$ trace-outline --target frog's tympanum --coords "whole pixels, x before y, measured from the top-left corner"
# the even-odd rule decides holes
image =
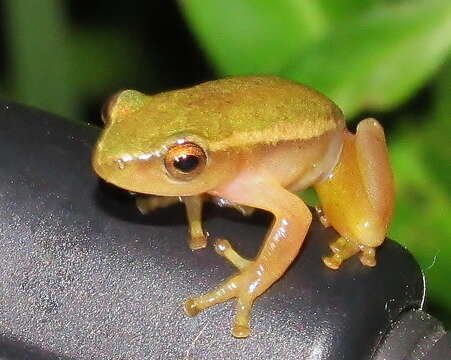
[[[159,196],[138,199],[138,207],[144,212],[182,200],[186,207],[190,233],[188,245],[194,250],[208,246],[201,222],[202,203],[207,197],[222,206],[232,206],[246,214],[257,208],[274,214],[274,221],[255,260],[239,256],[225,239],[216,240],[215,250],[235,266],[239,271],[209,293],[185,301],[184,310],[192,317],[207,307],[235,298],[237,303],[232,332],[235,337],[246,337],[249,333],[249,316],[254,301],[282,276],[299,252],[311,222],[312,214],[304,202],[294,193],[309,187],[316,189],[321,205],[318,209],[322,223],[335,228],[341,236],[329,246],[333,253],[323,258],[324,265],[337,270],[343,261],[357,253],[363,266],[376,266],[375,250],[384,240],[392,213],[394,193],[392,176],[383,129],[375,119],[367,119],[359,122],[355,135],[346,130],[343,113],[331,100],[314,90],[294,82],[270,76],[228,78],[204,83],[190,88],[148,96],[133,90],[125,90],[114,96],[103,111],[105,128],[96,146],[92,161],[96,173],[108,182],[132,192]]]

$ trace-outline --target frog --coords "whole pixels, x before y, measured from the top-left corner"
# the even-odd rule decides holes
[[[330,245],[331,252],[322,258],[324,265],[332,270],[338,270],[344,261],[356,255],[364,266],[376,266],[376,250],[384,241],[393,212],[394,194],[393,177],[383,128],[377,120],[370,118],[360,121],[354,134],[346,128],[344,114],[334,102],[318,91],[294,81],[269,75],[231,77],[209,81],[191,87],[150,95],[134,90],[123,90],[112,97],[101,113],[105,125],[93,152],[92,167],[99,177],[119,188],[146,195],[137,199],[138,208],[144,213],[182,201],[185,205],[189,226],[188,246],[195,251],[206,247],[208,234],[202,226],[202,206],[209,199],[220,206],[234,207],[245,215],[256,209],[272,213],[273,221],[255,258],[242,257],[225,238],[218,238],[214,244],[215,251],[237,268],[237,272],[207,293],[186,299],[184,309],[188,316],[194,316],[207,308],[234,299],[236,304],[232,325],[232,336],[245,339],[250,333],[250,316],[255,300],[280,279],[299,254],[311,223],[314,213],[297,193],[312,187],[319,199],[318,215],[324,226],[336,229],[337,237]]]

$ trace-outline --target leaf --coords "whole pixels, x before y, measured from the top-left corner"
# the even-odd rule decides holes
[[[11,50],[11,58],[13,65],[9,80],[16,85],[9,91],[13,96],[30,105],[34,105],[59,114],[73,117],[77,112],[75,90],[68,80],[71,66],[68,45],[69,41],[67,28],[64,18],[64,11],[62,2],[55,0],[41,0],[38,5],[31,1],[6,0],[5,7],[8,39]]]
[[[282,74],[288,77],[315,87],[335,100],[349,116],[365,109],[386,110],[396,106],[410,95],[429,78],[447,56],[451,45],[451,1],[416,1],[379,9],[359,18],[354,18],[302,52]]]
[[[435,111],[426,115],[426,121],[420,123],[416,121],[410,123],[414,125],[409,128],[407,123],[398,128],[390,142],[392,161],[395,173],[397,196],[395,215],[390,232],[393,238],[405,245],[416,257],[423,269],[427,283],[428,295],[433,299],[434,303],[444,307],[451,308],[451,294],[449,290],[449,275],[451,271],[451,224],[449,220],[451,216],[451,200],[450,196],[451,178],[451,147],[449,143],[449,135],[451,131],[451,102],[449,101],[451,72],[451,57],[437,77],[435,92],[436,96]]]
[[[314,0],[318,1],[324,13],[324,16],[328,19],[330,24],[344,23],[350,19],[361,16],[369,11],[376,9],[379,7],[384,6],[384,2],[388,1],[393,3],[394,0],[364,0],[366,1],[358,0]]]
[[[181,0],[180,4],[190,25],[197,36],[201,44],[220,73],[227,75],[232,75],[262,73],[277,73],[295,56],[304,45],[320,37],[327,26],[319,3],[315,1],[284,0],[280,1],[254,0]]]
[[[152,66],[142,64],[144,58],[139,48],[139,44],[135,41],[126,33],[122,33],[116,30],[110,29],[84,28],[83,30],[79,30],[71,35],[72,41],[70,45],[70,52],[72,56],[72,60],[73,68],[71,81],[83,95],[94,97],[101,95],[106,91],[111,91],[111,89],[123,88],[127,87],[128,83],[133,84],[143,73],[147,77],[151,76]]]
[[[429,171],[427,163],[430,159],[426,156],[428,145],[432,139],[422,135],[421,128],[414,131],[405,129],[400,131],[391,148],[391,154],[392,162],[395,173],[397,199],[394,219],[391,226],[390,236],[407,247],[415,256],[424,271],[427,282],[428,295],[438,303],[451,307],[451,294],[449,290],[449,274],[451,270],[451,241],[451,225],[449,221],[451,217],[451,203],[448,191],[441,183],[436,181],[433,173]]]
[[[137,59],[142,59],[137,42],[125,34],[109,29],[86,29],[70,32],[66,24],[63,4],[56,0],[42,0],[37,8],[32,2],[8,0],[6,5],[14,67],[11,80],[16,85],[6,93],[21,101],[64,116],[72,120],[81,119],[79,102],[83,96],[90,98],[100,96],[116,87],[125,86],[123,78],[131,82],[144,74],[149,75],[149,66],[143,67]]]

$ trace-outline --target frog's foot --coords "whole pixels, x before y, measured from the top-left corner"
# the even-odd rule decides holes
[[[331,249],[333,254],[327,257],[323,257],[323,261],[325,265],[332,269],[336,270],[341,266],[342,262],[354,255],[360,252],[359,258],[362,264],[366,266],[373,267],[376,265],[375,254],[375,248],[355,243],[342,237],[340,237],[334,242],[329,245],[330,249]]]
[[[232,329],[232,335],[238,338],[243,338],[248,336],[250,332],[249,323],[250,313],[255,296],[249,295],[248,289],[252,286],[253,281],[245,280],[250,277],[250,271],[243,271],[249,268],[253,262],[239,255],[232,247],[227,239],[217,239],[214,246],[217,253],[224,257],[242,272],[231,279],[215,290],[209,293],[199,297],[187,300],[184,306],[185,312],[190,316],[195,316],[202,310],[206,308],[226,301],[234,297],[237,297],[236,315]]]
[[[361,253],[359,256],[359,258],[362,264],[366,266],[372,267],[376,266],[376,262],[375,255],[376,252],[374,247],[364,246],[365,245],[361,245],[359,246]]]
[[[188,316],[196,316],[200,311],[217,304],[222,303],[236,297],[237,301],[236,313],[232,328],[232,334],[234,337],[241,338],[247,337],[250,333],[249,321],[250,317],[250,313],[254,300],[259,295],[251,290],[256,286],[258,278],[255,272],[250,269],[250,267],[229,279],[216,289],[204,295],[187,300],[184,305],[184,310]]]
[[[238,254],[232,247],[230,243],[225,239],[220,238],[216,240],[214,247],[216,252],[220,255],[226,258],[226,259],[240,270],[242,270],[248,266],[252,263],[250,260],[246,259]]]
[[[207,236],[203,234],[201,235],[193,235],[193,233],[191,233],[189,238],[188,239],[188,245],[191,250],[198,250],[206,247],[207,245]]]
[[[144,215],[157,209],[167,207],[180,202],[180,197],[164,196],[140,196],[136,198],[136,204],[139,211]]]
[[[336,241],[330,244],[329,246],[333,254],[329,256],[323,257],[323,263],[328,267],[332,269],[337,270],[341,266],[342,262],[355,254],[360,250],[358,246],[352,242],[348,240],[343,237],[339,237]]]
[[[320,221],[325,228],[330,227],[331,225],[324,212],[321,206],[315,206],[315,210],[318,216]]]

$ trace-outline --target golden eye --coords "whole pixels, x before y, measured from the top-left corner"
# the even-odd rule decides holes
[[[207,156],[203,149],[197,144],[190,142],[179,144],[170,147],[165,156],[164,163],[169,175],[178,180],[190,180],[202,172],[206,164]]]

